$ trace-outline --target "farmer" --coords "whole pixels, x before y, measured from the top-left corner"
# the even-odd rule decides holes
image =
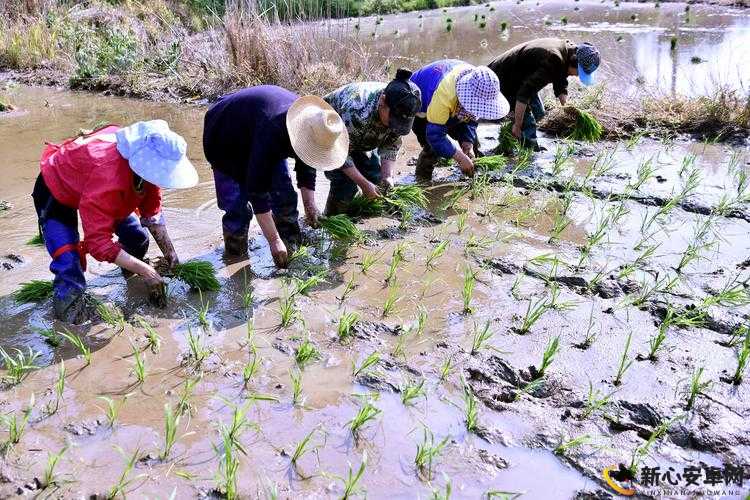
[[[495,59],[488,65],[497,75],[501,82],[501,91],[511,105],[512,113],[512,134],[528,147],[540,150],[537,141],[537,123],[546,113],[537,93],[552,82],[554,93],[562,105],[566,105],[567,97],[568,76],[578,76],[583,85],[592,85],[593,75],[600,63],[600,53],[591,43],[574,44],[570,41],[554,38],[541,38],[522,43],[510,49]]]
[[[62,321],[76,323],[86,319],[90,303],[85,298],[85,254],[89,252],[96,260],[116,263],[128,278],[130,273],[141,275],[151,290],[151,298],[163,303],[163,280],[154,268],[143,260],[149,245],[148,229],[164,255],[166,262],[170,267],[179,262],[161,213],[161,188],[187,188],[197,184],[198,174],[186,156],[186,143],[182,137],[170,130],[166,122],[155,120],[136,123],[124,128],[110,125],[83,136],[70,139],[58,145],[49,144],[44,151],[40,162],[41,170],[32,193],[40,227],[46,247],[53,259],[49,269],[55,274],[53,304],[55,316]],[[84,240],[79,242],[78,215],[82,222]],[[119,241],[113,242],[113,235],[117,235]]]
[[[421,105],[419,88],[408,80],[413,73],[399,68],[394,79],[388,84],[377,82],[365,82],[348,84],[323,97],[342,117],[349,135],[349,154],[342,168],[324,173],[331,183],[325,211],[328,216],[344,212],[359,188],[367,198],[376,198],[380,193],[378,186],[381,182],[385,190],[393,186],[392,169],[402,142],[401,138],[411,131],[415,116]]]
[[[509,109],[508,103],[499,91],[500,86],[497,76],[488,68],[484,66],[475,67],[458,60],[439,60],[424,67],[414,73],[411,79],[421,91],[422,101],[420,112],[414,122],[413,129],[423,149],[418,157],[415,174],[419,182],[431,181],[434,168],[440,157],[454,159],[463,173],[470,176],[474,171],[474,145],[477,140],[476,129],[478,119],[496,120],[506,115]],[[458,141],[460,147],[456,148],[449,137]]]
[[[341,118],[329,104],[317,96],[299,96],[285,89],[268,84],[244,89],[221,97],[205,114],[203,144],[205,155],[213,169],[218,207],[225,212],[222,221],[226,256],[247,256],[249,225],[254,212],[264,236],[267,240],[275,263],[279,267],[285,267],[288,262],[287,243],[296,243],[301,239],[298,220],[297,197],[289,174],[286,158],[294,157],[296,176],[308,222],[314,226],[317,222],[318,214],[314,199],[315,171],[311,167],[322,170],[330,170],[343,165],[348,153],[349,140],[346,128]]]

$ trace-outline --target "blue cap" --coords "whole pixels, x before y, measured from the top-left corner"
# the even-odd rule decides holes
[[[596,47],[589,43],[586,42],[579,45],[576,50],[576,57],[578,64],[578,72],[579,80],[585,85],[592,85],[594,82],[593,74],[599,66],[600,62],[600,55]]]
[[[198,174],[186,155],[187,144],[181,136],[170,130],[168,124],[163,120],[153,120],[151,121],[139,122],[119,130],[116,134],[118,152],[128,161],[132,170],[144,180],[162,188],[185,188],[195,186],[198,181]]]

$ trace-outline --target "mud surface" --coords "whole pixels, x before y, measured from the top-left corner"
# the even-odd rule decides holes
[[[58,482],[43,492],[70,498],[109,493],[125,472],[127,493],[140,497],[212,497],[223,485],[221,426],[229,426],[236,408],[246,408],[247,423],[237,432],[240,497],[331,497],[344,495],[342,476],[368,462],[357,489],[372,497],[424,498],[451,485],[454,498],[476,498],[498,491],[522,494],[524,498],[607,498],[614,493],[601,480],[604,467],[631,464],[634,455],[665,422],[670,423],[635,464],[662,468],[750,463],[749,382],[731,383],[738,357],[737,335],[748,322],[747,270],[750,251],[747,192],[741,172],[748,172],[749,151],[725,146],[643,139],[639,143],[586,145],[544,141],[548,149],[526,167],[490,175],[468,185],[449,168],[439,169],[429,193],[431,218],[407,224],[385,217],[357,222],[369,238],[342,253],[320,231],[305,229],[309,252],[286,271],[276,271],[255,225],[249,261],[225,263],[211,177],[200,148],[202,109],[17,87],[12,98],[22,112],[0,120],[1,197],[13,206],[0,213],[0,290],[1,346],[39,352],[36,369],[16,385],[7,380],[0,399],[0,412],[20,418],[35,395],[24,435],[3,455],[0,496],[40,494],[48,455],[68,446],[56,469]],[[55,141],[101,120],[123,123],[159,116],[185,136],[202,181],[194,191],[165,193],[166,220],[181,259],[206,259],[218,266],[222,291],[199,296],[178,283],[170,283],[171,303],[164,311],[150,307],[138,279],[126,282],[116,267],[89,261],[89,292],[124,311],[124,329],[97,321],[75,328],[93,352],[89,365],[67,341],[53,348],[38,329],[64,327],[52,322],[50,304],[16,304],[10,295],[25,280],[51,278],[45,249],[24,244],[37,232],[29,193],[44,140]],[[287,327],[280,326],[282,304],[297,277],[303,279],[323,269],[325,281],[293,300],[299,316]],[[185,401],[174,448],[162,459],[165,403],[174,407]],[[413,458],[428,429],[443,446],[430,471],[416,469]],[[354,436],[348,424],[367,401],[381,411]],[[688,410],[685,388],[697,368],[704,368],[702,381],[710,381]],[[345,341],[337,339],[338,319],[345,312],[358,312],[362,318]],[[412,137],[399,162],[399,182],[414,182],[408,160],[416,154]],[[467,313],[461,296],[466,268],[477,274]],[[539,370],[545,347],[557,336],[560,349],[542,375]],[[312,344],[319,354],[302,366],[294,359],[302,346]],[[404,254],[394,282],[384,283],[395,250]],[[662,348],[649,360],[649,343],[662,327],[667,336]],[[160,349],[148,345],[141,318],[161,336]],[[63,359],[68,374],[59,404],[54,388]],[[146,380],[136,381],[134,348],[145,360]],[[477,400],[477,422],[467,430],[467,398]],[[296,444],[313,432],[307,452],[292,465]],[[191,336],[208,351],[200,363],[191,354]],[[544,305],[540,320],[524,328],[529,309]],[[301,394],[294,404],[292,374],[301,373]],[[440,242],[447,242],[445,253],[428,263],[428,256]],[[485,324],[491,336],[478,346],[472,341]],[[627,369],[615,380],[628,337]],[[354,372],[374,352],[380,357],[370,368]],[[111,426],[105,398],[120,409]],[[320,175],[318,194],[321,207],[328,188]],[[728,289],[736,291],[733,301],[714,299]],[[188,380],[196,381],[189,398],[182,398]],[[245,381],[246,367],[254,361],[258,369]],[[746,485],[725,497],[745,497]],[[608,401],[594,407],[590,392]],[[495,135],[495,130],[482,128],[482,137]],[[363,261],[376,260],[364,273]],[[389,297],[395,305],[383,315]],[[132,471],[125,463],[135,455]]]

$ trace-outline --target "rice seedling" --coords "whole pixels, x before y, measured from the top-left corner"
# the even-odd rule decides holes
[[[360,318],[359,314],[355,312],[348,312],[341,315],[339,319],[338,324],[337,334],[339,341],[344,342],[348,340],[351,336],[353,327],[359,322]]]
[[[587,398],[584,404],[584,409],[581,415],[581,419],[586,419],[592,416],[593,414],[602,410],[610,403],[612,397],[616,391],[605,394],[597,389],[595,390],[591,382],[589,382],[589,388]]]
[[[482,171],[489,172],[494,172],[503,170],[507,164],[507,160],[505,156],[501,155],[491,155],[482,157],[475,158],[474,162],[475,168]]]
[[[27,353],[19,349],[14,349],[16,353],[15,356],[10,355],[0,346],[0,357],[2,357],[5,370],[11,384],[18,384],[31,372],[39,368],[35,363],[37,359],[41,356],[41,353],[35,351],[30,347],[28,347]]]
[[[607,210],[607,217],[610,221],[610,225],[613,227],[619,226],[623,218],[630,213],[630,211],[625,204],[625,200],[622,200],[620,203],[614,204]]]
[[[710,380],[706,381],[701,380],[704,371],[704,367],[700,367],[692,373],[689,384],[684,391],[687,397],[686,408],[687,410],[691,410],[694,406],[697,397],[710,388],[713,384]]]
[[[194,393],[195,388],[200,381],[200,377],[196,377],[192,378],[189,378],[184,381],[182,389],[176,408],[178,415],[190,414],[192,410],[193,406],[191,401]]]
[[[55,406],[52,412],[53,413],[57,412],[60,404],[63,399],[67,372],[65,365],[64,360],[61,360],[58,370],[58,376],[54,385],[54,390],[56,397]]]
[[[290,291],[288,284],[284,287],[284,291],[280,300],[280,306],[279,310],[280,316],[280,326],[285,328],[289,326],[297,320],[301,316],[296,306],[295,297],[296,297],[295,293]]]
[[[84,358],[87,366],[91,363],[91,351],[90,349],[79,336],[75,334],[63,327],[63,331],[58,333],[63,337],[70,343],[74,345],[79,352]]]
[[[367,457],[366,453],[363,453],[362,461],[356,472],[354,472],[350,464],[347,478],[339,478],[343,483],[344,487],[344,491],[342,495],[342,500],[348,500],[357,494],[360,490],[358,484],[364,473],[367,463]],[[450,24],[448,26],[450,29]]]
[[[561,175],[567,163],[572,155],[575,151],[574,146],[568,142],[563,145],[558,145],[555,150],[552,163],[552,172],[553,177],[557,177]]]
[[[740,307],[750,304],[750,293],[745,287],[743,283],[736,282],[737,277],[733,277],[729,282],[722,287],[718,292],[703,299],[700,307],[705,308],[717,305],[727,307]]]
[[[427,310],[421,304],[418,308],[416,320],[416,327],[415,332],[416,336],[420,336],[424,333],[427,320]]]
[[[492,338],[495,332],[490,330],[490,323],[488,319],[482,327],[479,327],[475,322],[472,337],[472,345],[470,353],[471,355],[475,355],[485,348],[487,344]]]
[[[477,273],[471,269],[471,267],[467,265],[464,271],[464,276],[462,292],[463,310],[463,314],[472,314],[473,310],[471,306],[471,303],[476,282]]]
[[[53,282],[50,280],[33,280],[31,281],[22,283],[19,289],[15,291],[12,295],[15,301],[19,303],[39,302],[43,301],[52,296],[53,290]]]
[[[746,334],[737,357],[737,367],[733,376],[732,377],[732,381],[735,385],[739,385],[742,381],[746,370],[750,361],[750,330],[748,330]]]
[[[27,407],[21,411],[21,417],[14,413],[10,414],[0,415],[0,422],[5,429],[8,435],[5,442],[2,446],[1,450],[3,454],[10,450],[13,446],[19,443],[24,433],[35,404],[35,395],[32,393]]]
[[[258,372],[260,368],[261,364],[261,357],[257,354],[257,350],[253,349],[251,357],[248,361],[243,368],[243,383],[246,387],[250,381]]]
[[[608,217],[602,216],[599,220],[593,232],[587,234],[586,242],[584,244],[580,249],[580,256],[576,267],[582,267],[583,265],[589,257],[593,249],[600,244],[606,235],[610,227],[610,221]]]
[[[641,461],[648,455],[649,451],[655,442],[668,432],[668,431],[675,422],[683,417],[683,415],[679,415],[669,420],[664,421],[657,426],[646,441],[635,449],[632,455],[631,462],[628,468],[631,473],[635,474]]]
[[[441,441],[436,444],[432,432],[425,428],[423,431],[423,439],[421,444],[417,444],[417,450],[414,462],[417,469],[418,473],[428,480],[432,480],[432,474],[433,462],[442,452],[449,440],[449,437],[446,437]]]
[[[66,444],[58,453],[48,452],[47,462],[40,483],[40,488],[44,490],[61,482],[56,474],[55,469],[68,448]]]
[[[41,232],[37,232],[33,237],[26,242],[26,245],[33,246],[44,246],[45,243],[43,238],[41,234]]]
[[[680,259],[675,269],[676,273],[681,273],[689,264],[701,258],[702,257],[701,253],[715,246],[716,242],[703,243],[695,240],[690,242],[681,255]]]
[[[632,330],[628,335],[624,348],[623,353],[621,354],[617,372],[613,382],[614,385],[617,386],[621,385],[623,376],[628,369],[632,364],[633,360],[628,357],[628,353],[630,346],[632,338]]]
[[[439,372],[440,374],[439,381],[441,382],[446,381],[452,372],[454,367],[453,356],[449,356],[445,358],[441,364]]]
[[[374,351],[367,356],[361,364],[357,367],[355,363],[352,363],[352,373],[355,378],[360,374],[366,371],[370,368],[379,363],[380,359],[380,355],[378,351]]]
[[[582,446],[589,443],[593,438],[589,435],[583,435],[560,443],[557,447],[554,448],[553,453],[557,455],[566,455],[569,451]]]
[[[320,353],[312,342],[307,337],[297,348],[295,351],[295,360],[298,366],[302,369],[310,363],[320,358]]]
[[[425,263],[426,269],[432,269],[437,259],[439,259],[445,252],[448,246],[449,242],[448,240],[443,240],[434,247],[431,251]]]
[[[414,400],[420,397],[425,397],[425,392],[424,385],[426,381],[422,380],[418,383],[409,382],[401,388],[401,395],[402,403],[406,406],[412,405]]]
[[[551,243],[558,240],[563,231],[570,225],[571,221],[567,216],[563,210],[556,210],[552,226],[550,230],[550,236],[547,242]]]
[[[468,210],[462,210],[457,214],[456,219],[456,226],[458,234],[462,234],[466,228],[466,224],[468,215]]]
[[[654,158],[652,157],[640,162],[636,171],[636,177],[635,181],[630,183],[626,186],[625,193],[629,193],[632,191],[637,191],[655,175],[657,169],[654,164]]]
[[[426,208],[428,204],[428,200],[425,194],[424,189],[416,185],[398,185],[390,189],[382,198],[387,204],[396,209],[402,210],[415,207],[422,208]]]
[[[163,449],[159,457],[162,461],[166,460],[169,456],[173,447],[177,439],[177,427],[179,426],[180,418],[180,413],[174,411],[172,407],[167,403],[165,403],[164,408],[165,429]]]
[[[320,284],[326,282],[324,278],[326,271],[322,271],[309,277],[304,280],[302,280],[296,277],[293,277],[294,283],[294,294],[297,294],[307,296],[311,289]]]
[[[210,323],[208,317],[210,306],[210,301],[204,302],[201,289],[199,293],[200,308],[198,309],[193,308],[197,315],[197,319],[199,324],[203,329],[204,331],[208,331],[210,328]]]
[[[464,406],[465,424],[467,431],[472,432],[476,431],[478,427],[478,403],[475,396],[467,384],[464,383],[463,387],[464,395]]]
[[[145,319],[139,317],[138,320],[139,325],[145,330],[145,335],[148,343],[147,346],[154,354],[158,354],[160,350],[161,342],[162,338],[156,331],[153,326],[148,323]]]
[[[358,229],[347,215],[343,214],[339,214],[337,215],[320,217],[319,220],[321,227],[327,231],[334,239],[342,241],[355,241],[360,240],[363,236],[362,232]]]
[[[175,265],[172,271],[175,278],[187,284],[192,290],[205,291],[220,291],[221,285],[216,276],[216,270],[211,262],[203,261],[189,261]]]
[[[375,419],[382,411],[373,405],[371,401],[366,401],[364,405],[359,410],[352,420],[347,423],[353,435],[357,437],[361,428],[369,422]]]
[[[390,316],[398,302],[403,298],[399,296],[398,288],[395,286],[390,286],[383,307],[382,317],[386,317]]]
[[[125,328],[125,318],[120,308],[113,304],[108,304],[100,301],[96,306],[96,311],[102,321],[114,329],[116,334],[123,332]]]
[[[253,427],[252,423],[247,420],[247,412],[253,399],[249,399],[243,406],[235,405],[225,401],[232,409],[232,418],[229,425],[223,424],[219,424],[219,432],[223,439],[224,448],[235,449],[246,455],[247,453],[241,443],[240,438],[243,432],[248,428]]]
[[[249,283],[247,277],[247,273],[245,269],[244,274],[244,290],[242,296],[242,301],[244,309],[247,310],[251,309],[254,301],[254,292],[253,288]],[[290,258],[290,263],[295,259],[295,256],[303,247],[306,251],[308,247],[300,246],[292,255]]]
[[[639,131],[626,140],[625,143],[626,150],[631,151],[635,148],[645,135],[645,132]]]
[[[519,401],[523,395],[529,395],[531,394],[544,385],[544,381],[540,378],[533,380],[522,387],[513,397],[513,401]]]
[[[108,424],[110,428],[114,427],[117,421],[119,414],[120,409],[126,400],[127,396],[121,400],[115,402],[112,398],[105,396],[99,396],[97,399],[104,401],[107,405],[105,409],[104,409]]]
[[[554,359],[559,351],[559,335],[549,340],[547,345],[544,351],[541,363],[537,371],[537,378],[542,378]]]
[[[386,285],[392,284],[395,280],[398,267],[402,261],[403,258],[401,254],[394,250],[394,252],[389,266],[385,277],[385,281]]]
[[[666,348],[664,344],[666,337],[666,332],[671,322],[673,311],[669,308],[666,318],[659,327],[655,335],[652,336],[649,340],[649,352],[647,358],[652,361],[656,361],[658,358],[658,353]]]
[[[233,444],[227,434],[223,434],[224,443],[223,448],[219,463],[219,469],[217,476],[218,489],[227,500],[234,500],[239,498],[238,489],[238,481],[239,459],[235,456]]]
[[[132,344],[131,345],[133,353],[134,362],[132,374],[136,376],[137,384],[141,384],[145,381],[146,373],[146,369],[145,358],[142,354],[139,348],[136,345]]]
[[[364,255],[361,262],[359,264],[362,270],[362,273],[366,275],[368,271],[373,265],[379,261],[380,257],[379,255],[373,253],[369,253]]]
[[[349,279],[345,284],[344,289],[340,298],[340,302],[344,302],[351,292],[354,290],[355,286],[354,282],[355,278],[354,272],[352,272]]]
[[[577,115],[576,122],[569,136],[570,139],[583,141],[594,142],[599,140],[603,133],[603,128],[593,115],[583,110],[577,109]]]
[[[52,347],[58,347],[62,345],[63,340],[61,336],[56,332],[54,328],[31,328],[38,334],[43,337],[45,342]]]
[[[533,326],[549,308],[546,297],[543,297],[535,302],[529,299],[529,301],[526,312],[521,325],[515,330],[520,334],[525,334],[529,332]]]
[[[303,403],[302,388],[302,371],[290,369],[289,372],[293,392],[292,403],[294,406],[298,406]]]
[[[199,333],[194,334],[189,324],[187,338],[186,338],[189,350],[189,355],[196,364],[200,364],[207,358],[210,353],[210,349],[205,344],[203,336]]]
[[[347,212],[353,216],[358,217],[370,217],[382,215],[386,210],[386,205],[385,201],[382,197],[373,199],[370,199],[358,193],[350,202],[347,208]]]
[[[140,478],[144,476],[144,473],[131,478],[130,475],[134,468],[140,454],[140,450],[136,449],[132,455],[128,456],[125,453],[123,449],[116,445],[115,444],[115,449],[121,454],[126,461],[126,465],[117,482],[110,490],[107,494],[107,500],[113,500],[119,496],[126,497],[126,491],[129,485]]]
[[[400,357],[406,360],[406,351],[405,349],[406,345],[406,341],[409,336],[411,332],[409,329],[404,329],[400,335],[398,335],[396,342],[392,350],[393,357]]]

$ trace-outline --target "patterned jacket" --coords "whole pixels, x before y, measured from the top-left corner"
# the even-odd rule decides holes
[[[366,152],[377,150],[381,160],[395,160],[402,143],[401,137],[382,124],[378,111],[379,98],[383,94],[386,84],[378,82],[357,82],[343,86],[323,97],[338,113],[343,120],[348,131],[350,144],[349,152]],[[348,156],[346,161],[342,168],[349,168],[354,166],[354,161]]]

